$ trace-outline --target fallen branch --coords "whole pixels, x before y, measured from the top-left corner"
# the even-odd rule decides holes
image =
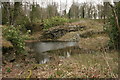
[[[29,80],[32,74],[32,71],[30,70],[28,70],[29,74],[26,79],[27,80]]]

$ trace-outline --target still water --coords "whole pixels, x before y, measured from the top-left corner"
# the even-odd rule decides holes
[[[48,62],[50,60],[49,55],[47,52],[48,51],[56,50],[61,49],[68,47],[77,46],[77,42],[68,42],[58,41],[55,41],[51,42],[34,42],[29,44],[31,48],[36,54],[35,58],[38,63],[41,64]],[[66,56],[69,57],[70,56],[69,52],[66,52]]]

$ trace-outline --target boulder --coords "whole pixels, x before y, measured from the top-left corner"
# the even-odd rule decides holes
[[[13,47],[12,43],[9,41],[7,41],[4,37],[2,40],[2,47],[6,48]]]

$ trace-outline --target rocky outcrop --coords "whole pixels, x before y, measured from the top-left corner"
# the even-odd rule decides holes
[[[44,40],[48,39],[47,40],[49,39],[54,40],[59,38],[66,34],[66,33],[78,31],[86,28],[84,27],[86,26],[77,26],[73,25],[75,26],[65,26],[61,28],[62,27],[54,28],[50,29],[43,32],[41,39],[46,39]]]
[[[68,32],[68,30],[62,29],[55,29],[51,31],[45,31],[43,34],[42,38],[47,39],[56,39],[62,36]]]

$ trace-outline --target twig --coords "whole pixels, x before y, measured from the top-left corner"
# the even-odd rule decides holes
[[[32,72],[31,70],[27,70],[29,71],[29,75],[27,76],[26,80],[29,80],[30,76],[31,78]]]

